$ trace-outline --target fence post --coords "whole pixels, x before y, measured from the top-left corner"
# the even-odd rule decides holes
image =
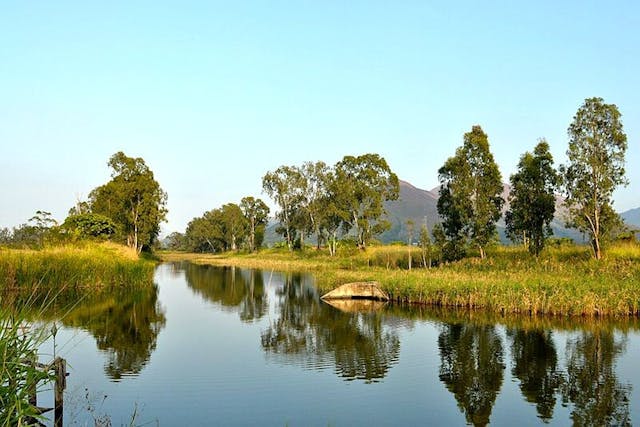
[[[55,382],[54,399],[54,406],[55,410],[54,421],[54,427],[63,427],[64,397],[64,391],[66,387],[66,360],[58,357],[54,361]]]

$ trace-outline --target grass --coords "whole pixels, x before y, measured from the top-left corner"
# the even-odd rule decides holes
[[[47,337],[48,333],[45,328],[41,328],[27,322],[21,311],[9,311],[0,307],[0,426],[31,425],[37,420],[45,421],[43,417],[39,415],[37,409],[30,402],[30,398],[45,387],[50,387],[54,379],[52,372],[37,368],[33,363],[37,361],[36,349]]]
[[[88,242],[72,245],[51,247],[40,250],[0,249],[0,291],[17,291],[37,289],[83,289],[102,290],[117,287],[134,287],[145,286],[151,283],[155,264],[152,260],[140,259],[134,250],[112,243],[93,243]]]
[[[33,366],[27,361],[36,359],[38,346],[50,335],[46,322],[41,321],[49,313],[63,311],[69,315],[80,309],[78,302],[101,295],[115,296],[120,291],[140,290],[145,291],[151,289],[156,261],[148,257],[139,258],[135,251],[113,243],[80,242],[72,245],[53,246],[38,250],[10,249],[0,247],[0,426],[31,425],[37,420],[45,421],[28,401],[34,391],[51,385],[53,379],[51,373]],[[123,300],[116,300],[114,312],[123,305]]]
[[[280,271],[306,271],[315,273],[317,284],[321,290],[328,290],[347,282],[372,280],[379,282],[381,286],[395,301],[444,307],[480,308],[486,311],[504,314],[512,313],[532,315],[542,314],[560,316],[640,316],[640,245],[633,243],[620,243],[608,249],[603,260],[593,260],[588,247],[572,246],[547,248],[538,259],[532,257],[520,247],[496,247],[491,250],[487,259],[471,258],[429,269],[415,267],[420,265],[420,249],[403,246],[382,246],[370,248],[366,251],[343,250],[337,257],[330,257],[324,252],[309,250],[291,253],[280,250],[266,250],[257,254],[226,254],[216,255],[169,253],[161,253],[160,257],[167,261],[187,260],[199,264],[230,265]],[[409,252],[412,256],[414,268],[407,270]]]

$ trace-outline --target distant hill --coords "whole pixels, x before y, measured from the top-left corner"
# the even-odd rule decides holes
[[[393,241],[407,241],[408,237],[406,221],[411,218],[415,224],[414,241],[416,241],[421,225],[426,223],[430,231],[435,224],[441,222],[440,218],[437,212],[438,187],[431,190],[419,189],[407,182],[400,180],[400,196],[398,201],[384,203],[388,214],[388,220],[392,223],[392,228],[379,236],[380,240],[386,243]],[[583,238],[581,233],[565,227],[566,217],[567,212],[563,205],[563,200],[559,195],[556,199],[556,215],[551,225],[555,237],[568,237],[582,243]],[[506,243],[510,241],[506,239],[504,217],[498,223],[498,232],[502,241]],[[509,184],[503,184],[503,190],[502,197],[507,200],[510,193],[510,188]],[[508,210],[508,203],[504,203],[503,214]]]
[[[400,180],[399,200],[385,202],[385,208],[387,212],[387,218],[391,224],[391,229],[376,237],[384,243],[396,241],[408,242],[407,222],[410,218],[414,223],[414,233],[413,242],[417,241],[421,227],[425,222],[430,231],[436,223],[441,222],[437,211],[438,187],[431,190],[420,189],[405,181]],[[568,237],[578,242],[583,242],[583,237],[581,233],[565,227],[566,209],[563,205],[563,200],[559,195],[556,199],[556,216],[551,224],[555,237]],[[265,244],[270,245],[283,239],[274,232],[278,223],[273,218],[268,224],[265,235]],[[510,241],[505,237],[505,229],[504,218],[498,222],[498,230],[501,240],[506,243]],[[502,197],[507,201],[510,190],[510,185],[504,184]],[[636,209],[635,217],[640,227],[640,209]],[[508,209],[508,205],[504,204],[503,213]]]
[[[620,214],[622,218],[628,225],[640,228],[640,208],[636,208],[624,212]]]
[[[387,212],[387,218],[391,224],[391,229],[381,234],[378,238],[382,241],[386,243],[393,241],[408,241],[407,221],[411,219],[414,223],[414,236],[413,240],[417,241],[420,228],[424,223],[431,231],[435,224],[441,222],[437,209],[438,193],[418,188],[405,181],[400,181],[400,190],[398,200],[394,201],[385,202],[385,209]]]

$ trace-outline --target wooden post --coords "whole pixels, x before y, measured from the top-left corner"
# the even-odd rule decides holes
[[[30,406],[37,407],[37,381],[33,380],[31,384],[27,384],[28,390],[28,401]],[[29,363],[32,368],[37,369],[37,356],[35,350],[31,355],[29,359]]]
[[[54,424],[55,427],[62,427],[63,425],[64,392],[66,385],[66,360],[58,357],[54,361],[55,382],[54,399],[54,409],[55,407]]]

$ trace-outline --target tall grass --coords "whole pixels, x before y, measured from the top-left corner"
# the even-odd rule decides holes
[[[53,374],[45,369],[39,369],[35,364],[37,360],[36,351],[38,347],[47,337],[48,333],[45,328],[27,322],[21,312],[9,311],[0,307],[0,426],[4,427],[26,425],[31,425],[36,420],[44,420],[30,400],[40,390],[44,387],[50,387],[54,379]]]
[[[30,425],[41,418],[29,400],[35,391],[50,384],[53,379],[51,372],[36,367],[32,362],[36,361],[36,350],[47,337],[47,328],[34,319],[46,318],[46,313],[72,310],[82,300],[106,291],[116,295],[115,291],[135,289],[147,289],[152,286],[155,261],[139,258],[136,252],[122,246],[110,243],[81,242],[73,245],[47,247],[39,250],[28,250],[0,248],[0,426]]]
[[[39,250],[0,249],[0,290],[11,291],[35,289],[105,289],[116,287],[132,287],[145,286],[151,282],[154,266],[152,261],[139,259],[136,253],[122,246],[108,243],[87,243],[79,245],[51,247]]]
[[[497,247],[492,249],[487,259],[471,258],[433,268],[420,268],[420,249],[403,246],[383,246],[370,248],[366,251],[353,251],[330,257],[318,251],[308,250],[301,253],[292,253],[272,250],[250,255],[186,255],[191,262],[224,265],[232,265],[275,270],[298,270],[315,272],[318,288],[328,290],[346,282],[375,280],[397,301],[445,307],[481,308],[496,313],[543,314],[562,316],[640,316],[640,245],[632,243],[624,243],[609,248],[604,260],[593,260],[588,247],[566,246],[548,248],[537,258],[531,257],[524,249],[515,247]],[[162,258],[173,259],[186,256],[178,254],[163,254]],[[409,256],[413,257],[411,270],[407,269]]]

